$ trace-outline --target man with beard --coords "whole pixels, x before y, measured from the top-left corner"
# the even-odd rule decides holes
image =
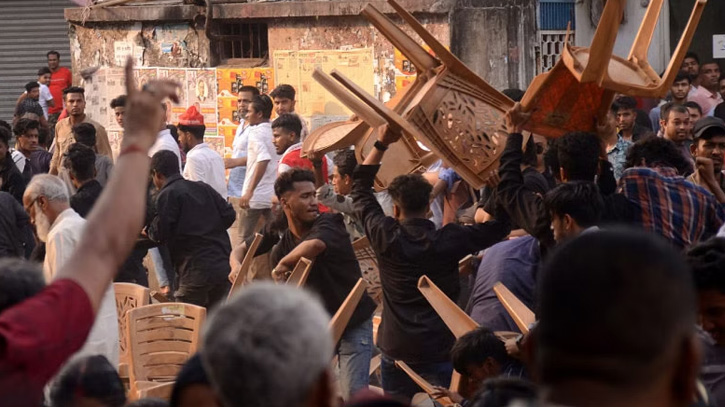
[[[711,115],[713,110],[718,104],[723,102],[723,98],[719,91],[720,68],[718,63],[714,61],[707,61],[700,66],[699,79],[699,86],[688,99],[699,104],[702,109],[704,115]]]
[[[725,124],[721,119],[713,117],[705,117],[696,123],[694,129],[694,142],[690,147],[690,151],[697,164],[697,169],[687,180],[703,187],[715,195],[719,202],[725,202],[725,177],[722,173],[725,150]]]
[[[690,133],[692,129],[690,121],[690,114],[686,107],[671,102],[662,106],[660,125],[663,129],[664,138],[671,141],[676,145],[683,155],[688,161],[692,162],[692,158],[687,143]],[[692,173],[692,168],[686,174]]]
[[[180,143],[187,155],[183,175],[184,179],[191,181],[200,181],[209,185],[225,199],[227,198],[227,193],[224,164],[222,157],[207,144],[204,141],[204,135],[206,128],[204,124],[204,118],[195,106],[191,106],[184,114],[179,117],[178,130]]]
[[[41,241],[46,243],[46,255],[43,267],[43,272],[46,283],[50,284],[61,267],[67,262],[80,240],[87,222],[71,208],[66,186],[60,178],[45,173],[34,177],[28,186],[23,197],[23,204],[32,222],[35,226],[38,237]],[[105,293],[93,327],[84,346],[79,352],[85,354],[103,354],[115,367],[119,362],[118,327],[114,292],[110,284]]]

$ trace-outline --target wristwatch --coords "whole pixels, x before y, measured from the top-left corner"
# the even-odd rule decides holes
[[[374,144],[374,147],[379,150],[382,151],[386,151],[388,148],[388,146],[387,146],[380,141],[378,140],[376,140]]]

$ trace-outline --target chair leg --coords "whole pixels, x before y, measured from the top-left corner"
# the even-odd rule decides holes
[[[606,4],[602,15],[593,38],[589,53],[589,60],[579,80],[581,83],[592,82],[602,83],[608,69],[610,59],[612,55],[626,0],[608,0]]]
[[[638,64],[647,61],[647,55],[662,7],[664,0],[651,0],[637,35],[632,46],[628,59]]]
[[[329,92],[339,100],[362,120],[373,128],[380,126],[387,123],[385,119],[375,112],[372,108],[355,96],[338,82],[317,67],[311,76]]]

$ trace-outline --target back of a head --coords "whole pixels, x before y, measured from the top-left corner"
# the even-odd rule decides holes
[[[604,203],[598,188],[593,182],[585,181],[574,181],[561,184],[547,193],[544,200],[547,210],[551,213],[559,217],[566,215],[571,216],[580,228],[586,228],[598,225],[604,210]]]
[[[355,151],[350,149],[342,149],[337,152],[333,158],[333,162],[337,169],[340,176],[348,176],[352,177],[354,170],[358,164],[357,159],[355,155]]]
[[[18,137],[22,136],[29,130],[37,129],[40,130],[40,125],[39,121],[25,118],[21,118],[16,124],[13,129],[15,136]]]
[[[536,367],[542,384],[551,386],[570,380],[598,382],[614,388],[636,390],[654,383],[677,363],[671,354],[680,352],[683,342],[694,335],[696,319],[695,295],[691,274],[681,255],[654,235],[635,230],[623,229],[584,234],[558,247],[545,264],[540,275],[538,313],[539,323],[535,330],[536,345]]]
[[[53,382],[51,387],[50,398],[52,407],[73,407],[81,404],[79,399],[89,399],[107,407],[119,407],[124,406],[126,401],[125,388],[116,370],[104,356],[100,355],[78,357],[70,361],[62,370]]]
[[[73,126],[72,131],[74,137],[77,142],[89,147],[93,148],[96,144],[96,130],[94,126],[90,123],[81,123]]]
[[[599,139],[595,134],[586,132],[571,132],[565,134],[556,141],[556,148],[558,164],[564,170],[568,181],[594,181],[598,171],[599,159],[601,148]]]
[[[286,131],[295,134],[298,139],[301,136],[302,124],[299,116],[293,113],[283,113],[272,122],[271,126],[273,129],[278,128],[284,129]]]
[[[490,330],[484,327],[480,327],[458,338],[451,350],[451,358],[454,369],[462,374],[470,374],[467,369],[472,365],[478,366],[481,365],[490,357],[502,365],[506,363],[510,360],[503,342]]]
[[[722,294],[725,294],[725,262],[725,238],[719,237],[715,237],[694,246],[687,251],[687,260],[692,270],[696,287],[698,291],[716,290]]]
[[[388,188],[388,193],[396,204],[405,212],[409,214],[416,214],[426,210],[428,206],[432,187],[428,181],[421,174],[407,174],[398,176],[391,182]]]
[[[617,112],[621,110],[635,110],[637,105],[637,100],[630,96],[620,96],[615,99],[614,104],[617,108]]]
[[[28,261],[17,259],[7,258],[5,259],[0,259],[0,313],[9,308],[39,293],[45,286],[44,278],[41,269],[37,264]]]
[[[239,88],[238,93],[240,94],[244,92],[252,93],[252,97],[261,95],[260,94],[260,92],[258,88],[254,86],[246,85]]]
[[[43,67],[38,70],[37,75],[38,77],[48,74],[52,74],[51,70],[46,66],[47,67]]]
[[[64,165],[68,169],[75,179],[81,182],[87,181],[95,178],[95,163],[96,157],[95,153],[91,148],[79,143],[74,143],[69,147],[65,157]]]
[[[504,90],[501,92],[515,102],[520,102],[525,94],[523,90],[515,88],[508,88]]]
[[[286,84],[281,84],[276,87],[269,95],[273,98],[284,98],[289,99],[294,101],[296,96],[296,92],[294,88],[290,85]]]
[[[50,201],[65,202],[69,202],[69,195],[67,186],[59,177],[48,174],[38,174],[33,177],[26,188],[24,195],[29,197],[32,200],[41,195],[46,197]]]
[[[274,187],[275,194],[279,200],[282,198],[284,194],[295,189],[295,183],[302,182],[309,182],[313,184],[315,183],[315,176],[313,172],[309,170],[300,168],[292,168],[292,169],[284,172],[278,176],[275,182]]]
[[[171,151],[167,150],[161,150],[153,155],[151,161],[151,170],[167,178],[180,173],[177,155]]]
[[[668,139],[656,137],[650,137],[638,141],[630,147],[626,155],[625,168],[629,168],[641,166],[651,167],[670,167],[676,169],[679,174],[685,174],[690,168],[690,164],[683,155],[674,143]]]
[[[331,361],[334,345],[328,329],[329,317],[320,302],[305,291],[292,287],[267,283],[256,283],[242,290],[223,306],[217,309],[210,318],[203,334],[202,361],[216,391],[225,407],[257,406],[272,407],[293,407],[302,405],[313,387],[320,379]]]
[[[269,96],[263,94],[258,96],[253,97],[251,104],[257,112],[261,112],[264,119],[270,119],[272,111],[274,106],[272,101]]]

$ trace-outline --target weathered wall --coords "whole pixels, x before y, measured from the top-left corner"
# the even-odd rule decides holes
[[[331,18],[319,18],[279,19],[269,23],[269,43],[270,55],[276,50],[317,50],[373,47],[376,66],[371,74],[375,75],[376,93],[382,100],[389,100],[396,92],[394,58],[394,47],[386,38],[363,18],[356,16],[342,16]],[[442,43],[448,47],[450,40],[450,31],[446,15],[416,15],[419,21]],[[422,43],[416,35],[400,21],[396,21],[404,30]]]
[[[209,50],[209,43],[202,29],[195,29],[187,23],[136,23],[128,24],[96,23],[83,26],[71,25],[70,35],[72,66],[74,75],[78,76],[82,69],[98,66],[117,66],[116,49],[117,44],[126,43],[132,45],[132,53],[138,66],[169,67],[208,67],[210,59]],[[77,76],[73,81],[81,79]]]
[[[536,0],[458,0],[451,16],[451,43],[452,51],[475,72],[497,89],[514,88],[526,89],[536,72],[535,47],[537,45]]]

